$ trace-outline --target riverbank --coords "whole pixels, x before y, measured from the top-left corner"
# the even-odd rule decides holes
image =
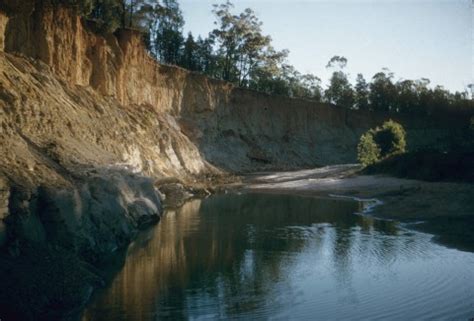
[[[412,228],[435,235],[435,239],[445,245],[462,250],[474,251],[474,237],[471,232],[474,221],[474,185],[466,183],[436,182],[429,182],[378,175],[359,175],[360,165],[337,165],[314,169],[290,172],[276,172],[258,173],[246,176],[243,180],[242,190],[250,192],[283,193],[320,196],[341,195],[365,199],[371,197],[383,202],[370,213],[378,218],[396,220],[406,224]]]

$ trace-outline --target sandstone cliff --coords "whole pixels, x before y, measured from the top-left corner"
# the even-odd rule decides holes
[[[92,23],[83,21],[71,9],[42,7],[38,6],[11,17],[5,25],[5,51],[13,53],[19,53],[43,62],[70,87],[90,87],[99,95],[115,99],[122,106],[141,106],[166,117],[175,129],[184,133],[199,150],[203,159],[222,168],[237,171],[249,171],[266,164],[276,168],[309,166],[351,162],[355,162],[355,147],[361,133],[387,119],[387,115],[378,115],[345,110],[334,106],[280,97],[271,97],[263,94],[236,88],[227,83],[210,79],[175,67],[160,65],[149,56],[143,46],[140,33],[130,30],[119,30],[113,35],[100,36],[94,33]],[[413,148],[423,145],[435,145],[444,144],[448,129],[466,126],[462,119],[443,119],[400,119],[409,132],[409,145]],[[157,161],[155,155],[142,156],[135,154],[142,163]],[[194,172],[203,170],[204,166],[200,163],[194,167]],[[186,154],[175,149],[176,154]],[[137,112],[137,107],[132,107],[133,112]]]
[[[173,177],[189,185],[205,177],[224,173],[283,168],[287,169],[355,161],[356,145],[361,133],[385,120],[389,116],[345,110],[335,106],[281,97],[274,97],[243,89],[175,67],[160,65],[148,55],[141,41],[141,35],[134,30],[121,30],[105,36],[94,33],[94,24],[78,18],[73,9],[44,7],[37,1],[4,0],[0,6],[0,62],[0,246],[6,243],[10,254],[17,255],[21,244],[28,243],[59,246],[90,262],[126,243],[140,227],[158,219],[161,212],[161,203],[155,187],[157,181]],[[467,126],[467,118],[457,115],[400,120],[408,131],[408,143],[411,148],[448,145],[456,132]]]

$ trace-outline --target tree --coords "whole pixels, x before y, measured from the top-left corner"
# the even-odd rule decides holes
[[[217,58],[213,51],[214,43],[211,38],[202,39],[201,37],[198,37],[196,44],[196,52],[198,64],[197,70],[209,76],[213,77],[217,77]]]
[[[333,73],[330,79],[330,83],[328,87],[325,92],[325,98],[328,102],[342,107],[349,108],[353,108],[354,104],[354,93],[351,85],[346,74],[343,71],[347,64],[347,58],[340,56],[333,56],[329,61],[325,68],[336,69]]]
[[[441,86],[437,86],[431,91],[432,101],[431,106],[427,112],[431,114],[437,111],[445,110],[449,107],[450,103],[449,98],[450,100],[450,93]]]
[[[123,4],[121,0],[93,0],[92,7],[88,17],[96,21],[99,31],[107,33],[108,32],[114,32],[118,27],[122,25],[123,21],[124,9]]]
[[[468,88],[470,92],[471,100],[474,100],[474,83],[470,83],[472,84],[468,84],[467,87]]]
[[[219,27],[212,31],[210,35],[217,45],[218,46],[218,50],[217,54],[219,59],[218,63],[221,70],[221,79],[229,81],[236,81],[236,65],[238,60],[237,53],[240,35],[238,34],[237,23],[238,18],[229,11],[235,6],[228,0],[226,3],[214,6],[213,12],[217,20],[213,23]]]
[[[326,68],[333,68],[337,67],[341,70],[345,68],[347,64],[347,58],[346,58],[342,56],[334,55],[329,61],[326,66]]]
[[[369,98],[373,110],[378,111],[393,111],[396,95],[396,88],[392,82],[393,74],[385,68],[383,71],[378,73],[373,76],[371,84],[369,86],[370,89]]]
[[[195,41],[193,36],[191,32],[190,32],[185,42],[184,43],[184,47],[182,56],[180,62],[180,66],[181,66],[189,70],[195,71],[199,71],[200,69],[199,63],[198,49],[198,45]]]
[[[261,73],[261,68],[265,68],[273,60],[279,61],[281,56],[287,54],[276,52],[271,45],[271,37],[262,34],[261,28],[262,24],[251,8],[246,9],[241,13],[235,16],[231,11],[233,5],[229,0],[223,4],[214,6],[213,12],[216,17],[216,22],[217,28],[212,31],[210,35],[214,41],[217,47],[218,66],[220,70],[221,79],[233,82],[244,87],[249,87],[254,82],[252,78]]]
[[[135,21],[137,19],[136,14],[141,11],[144,6],[145,8],[145,0],[121,0],[122,6],[122,7],[124,11],[122,18],[122,27],[127,27],[132,28],[136,26],[140,24]]]
[[[432,94],[428,86],[430,84],[430,80],[426,78],[422,78],[420,79],[415,81],[415,88],[418,98],[418,103],[415,110],[413,110],[413,113],[423,114],[424,113],[430,108],[432,101]]]
[[[272,94],[284,95],[289,96],[289,85],[287,80],[288,72],[288,66],[285,62],[288,55],[288,50],[277,51],[271,46],[269,46],[264,59],[253,71],[251,75],[251,80],[249,83],[249,88]]]
[[[182,34],[182,29],[184,25],[184,19],[178,3],[176,0],[162,0],[162,4],[158,5],[153,8],[153,18],[150,27],[151,47],[150,49],[153,55],[162,62],[169,64],[179,64],[181,56],[181,52],[184,42],[184,38]]]
[[[369,110],[369,99],[368,101],[369,93],[369,86],[366,81],[362,74],[358,74],[356,79],[355,92],[355,106],[360,110]]]
[[[310,99],[318,102],[322,100],[322,96],[321,79],[313,74],[305,74],[300,77],[299,83],[300,83],[298,92],[295,96],[297,97]]]
[[[417,89],[414,82],[411,80],[405,80],[401,81],[398,81],[395,86],[396,88],[396,97],[394,105],[393,104],[394,111],[398,112],[407,113],[411,112],[418,107],[418,96]]]
[[[85,16],[89,15],[93,8],[94,2],[94,0],[43,0],[43,3],[49,5],[55,6],[64,5],[69,6],[73,6],[77,8],[80,15]],[[0,7],[3,11],[8,12],[9,4],[4,4],[2,0],[0,6]],[[19,3],[22,2],[28,2],[26,1],[18,1]]]

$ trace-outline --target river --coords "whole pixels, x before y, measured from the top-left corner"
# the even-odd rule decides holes
[[[346,320],[468,320],[474,317],[474,254],[444,247],[433,242],[431,235],[408,230],[396,221],[378,220],[368,215],[358,215],[364,204],[351,200],[251,193],[218,195],[202,200],[192,200],[177,210],[168,210],[159,224],[143,234],[130,245],[125,262],[107,287],[96,294],[82,316],[82,321],[103,320],[205,320],[209,319]]]

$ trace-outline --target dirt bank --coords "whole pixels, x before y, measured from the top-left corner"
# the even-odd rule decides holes
[[[419,230],[435,234],[438,240],[443,244],[465,250],[474,251],[474,238],[472,234],[472,228],[474,221],[474,185],[466,183],[426,182],[378,175],[372,176],[358,175],[359,165],[339,165],[302,171],[259,173],[247,176],[244,180],[243,190],[273,193],[285,193],[324,196],[341,195],[366,199],[374,198],[383,202],[369,214],[380,218],[397,220]]]
[[[73,272],[79,260],[86,266],[128,244],[140,228],[158,220],[164,206],[178,206],[191,195],[207,195],[221,182],[233,181],[231,174],[267,169],[290,169],[355,161],[356,146],[361,133],[395,115],[349,110],[326,104],[268,95],[244,89],[175,67],[159,64],[148,55],[139,33],[131,30],[119,30],[113,34],[96,34],[89,22],[78,17],[75,11],[65,7],[43,7],[40,0],[2,0],[0,4],[0,155],[0,261],[11,262],[0,266],[0,280],[10,280],[10,289],[4,289],[0,303],[25,312],[24,321],[34,317],[38,311],[54,311],[58,306],[57,297],[63,297],[75,306],[86,296],[78,298],[57,292],[68,279],[86,280]],[[368,178],[339,179],[355,173],[356,167],[345,166],[313,171],[285,174],[290,178],[253,177],[252,187],[270,190],[299,188],[301,193],[343,193],[362,196],[379,193],[378,183]],[[442,146],[449,143],[455,131],[464,131],[469,118],[462,115],[435,115],[428,117],[409,117],[398,115],[395,119],[405,126],[409,146]],[[419,186],[393,180],[386,192],[399,193],[384,197],[385,202],[408,196]],[[17,273],[18,281],[26,268],[34,265],[39,276],[30,278],[39,281],[23,287],[17,296],[11,296],[17,283],[10,273]],[[43,288],[43,281],[50,281],[50,291],[44,296],[28,296],[29,288]],[[459,200],[446,208],[459,207],[458,212],[473,209]],[[438,195],[427,189],[425,198],[440,202]],[[88,294],[88,285],[83,282],[84,290],[75,292]],[[73,271],[57,275],[55,271],[65,271],[64,266]],[[30,298],[30,302],[17,302],[20,297]],[[452,192],[452,199],[466,194]],[[316,182],[319,187],[307,188]],[[44,316],[51,321],[55,316]]]

